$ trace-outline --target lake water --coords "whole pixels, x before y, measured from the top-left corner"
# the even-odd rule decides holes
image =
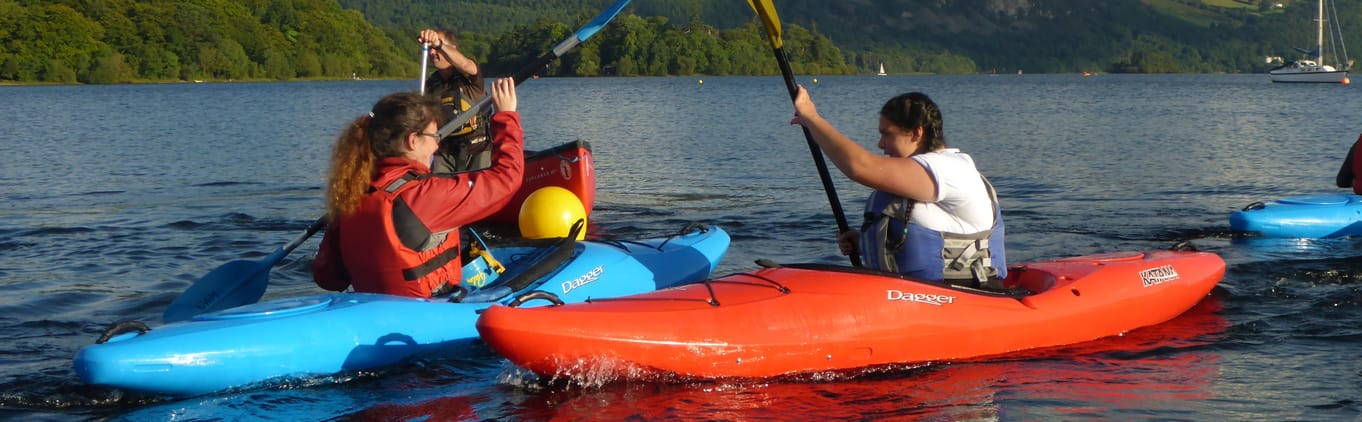
[[[920,418],[934,420],[1353,420],[1362,414],[1362,239],[1286,240],[1235,237],[1228,230],[1228,214],[1252,202],[1298,194],[1330,192],[1341,159],[1362,128],[1362,98],[1352,86],[1271,84],[1265,75],[984,75],[963,76],[801,77],[824,115],[851,137],[874,149],[877,111],[885,100],[904,91],[925,91],[943,107],[948,144],[970,152],[998,189],[1007,222],[1012,263],[1083,254],[1167,248],[1184,239],[1224,257],[1229,269],[1215,296],[1179,319],[1114,338],[988,360],[822,378],[744,382],[615,383],[601,387],[538,384],[487,350],[455,358],[423,360],[384,370],[187,399],[140,395],[82,384],[71,369],[72,356],[117,320],[159,321],[162,310],[195,279],[229,260],[257,258],[291,240],[322,212],[322,178],[331,145],[340,128],[388,92],[416,89],[416,81],[0,87],[0,286],[0,419],[198,420],[223,419],[327,420],[336,419],[849,419]],[[545,148],[578,138],[590,141],[599,173],[592,235],[636,238],[670,234],[693,220],[719,225],[733,234],[733,243],[717,274],[753,269],[753,261],[845,263],[832,240],[836,225],[800,130],[788,125],[792,107],[779,77],[537,79],[519,86],[529,148]],[[319,292],[306,272],[316,237],[274,269],[266,299]],[[865,191],[833,170],[837,192],[856,227]]]

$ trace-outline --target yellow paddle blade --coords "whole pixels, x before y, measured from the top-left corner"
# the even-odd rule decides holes
[[[781,31],[781,25],[777,13],[771,0],[748,0],[749,4],[761,19],[770,37],[773,48],[778,49],[782,48]]]

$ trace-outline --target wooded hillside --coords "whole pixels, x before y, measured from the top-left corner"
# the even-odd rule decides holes
[[[415,33],[425,27],[452,28],[463,36],[462,47],[493,75],[515,69],[547,50],[614,1],[603,0],[0,0],[0,83],[112,83],[184,80],[269,80],[359,78],[416,78],[420,59]],[[1315,2],[1242,0],[881,0],[774,0],[785,26],[786,49],[800,74],[869,73],[882,62],[892,73],[1055,72],[1264,72],[1268,56],[1296,57],[1292,47],[1314,48]],[[544,76],[646,75],[745,75],[778,73],[763,32],[744,0],[652,0],[634,2],[599,34],[544,71]],[[1362,0],[1339,0],[1329,19],[1344,29],[1343,44],[1362,45],[1355,28],[1362,27]]]
[[[1263,60],[1269,56],[1296,57],[1293,47],[1313,48],[1316,2],[1301,0],[840,0],[773,0],[784,23],[801,26],[832,41],[856,71],[870,73],[881,61],[895,72],[960,73],[1025,70],[1032,73],[1093,71],[1102,72],[1264,72],[1270,65]],[[498,33],[510,27],[540,19],[564,20],[575,10],[598,10],[612,1],[603,0],[340,0],[343,6],[360,10],[379,27],[409,29],[422,25],[454,28],[463,33]],[[750,23],[753,14],[744,1],[718,0],[652,0],[632,3],[631,9],[640,16],[662,16],[674,22],[698,21],[722,30]],[[1338,23],[1344,30],[1344,45],[1362,46],[1362,0],[1335,0]]]

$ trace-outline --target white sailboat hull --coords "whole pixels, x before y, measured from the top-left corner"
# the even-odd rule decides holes
[[[1321,70],[1319,71],[1278,71],[1270,72],[1270,77],[1272,82],[1279,83],[1342,83],[1347,76],[1348,72],[1333,70],[1327,71]]]

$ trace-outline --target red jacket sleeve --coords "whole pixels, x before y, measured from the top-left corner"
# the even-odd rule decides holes
[[[520,115],[515,112],[497,112],[491,118],[494,147],[491,167],[482,170],[444,175],[439,175],[422,180],[418,186],[401,193],[402,197],[415,214],[434,232],[450,230],[478,221],[491,215],[507,204],[520,187],[524,173],[524,149],[523,130],[519,123]]]
[[[331,222],[324,233],[318,252],[311,265],[314,282],[323,289],[333,291],[345,291],[351,284],[349,274],[343,264],[338,237],[339,233],[337,222]]]
[[[1362,144],[1362,135],[1361,135],[1349,150],[1346,155],[1342,165],[1336,177],[1336,185],[1341,188],[1352,187],[1355,193],[1362,193],[1362,186],[1358,186],[1354,182],[1358,174],[1357,170],[1359,166],[1355,156],[1357,154],[1358,146]]]

